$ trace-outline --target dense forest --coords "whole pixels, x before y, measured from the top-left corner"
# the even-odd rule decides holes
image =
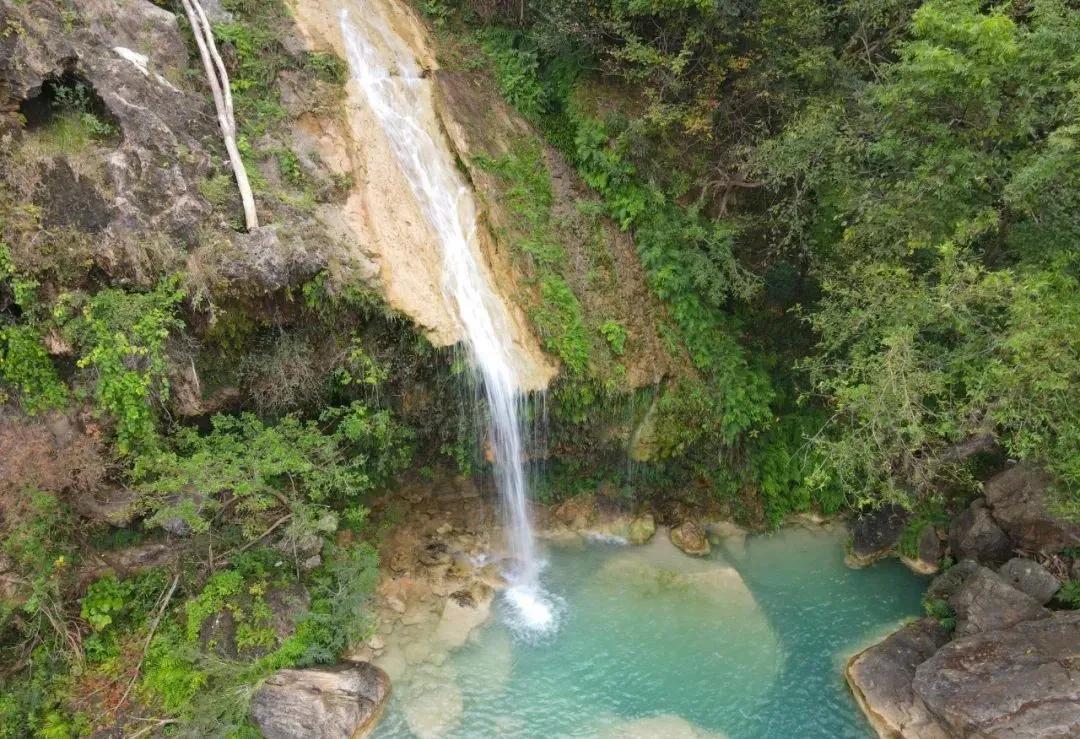
[[[561,371],[548,393],[548,460],[535,495],[551,503],[608,484],[619,506],[719,507],[749,528],[776,529],[793,513],[850,514],[895,504],[909,512],[910,537],[959,513],[1008,459],[1034,463],[1052,474],[1050,509],[1065,521],[1080,518],[1080,9],[1075,0],[988,4],[965,0],[416,0],[444,69],[486,80],[526,122],[530,135],[508,154],[475,158],[502,188],[519,236],[515,255],[533,281],[528,316]],[[280,0],[220,0],[228,19],[213,24],[235,94],[239,139],[261,213],[300,245],[271,278],[219,259],[246,235],[200,75],[197,50],[179,3],[155,0],[152,11],[178,13],[184,68],[167,81],[204,108],[183,121],[195,132],[145,144],[139,165],[118,164],[111,154],[132,135],[77,67],[46,81],[33,100],[15,99],[18,64],[0,82],[0,595],[0,736],[77,736],[113,726],[129,734],[250,735],[247,708],[254,686],[281,667],[327,663],[372,632],[364,611],[377,578],[379,536],[391,515],[372,521],[372,502],[399,480],[478,474],[489,468],[460,354],[433,345],[367,285],[329,277],[336,258],[301,257],[332,247],[313,219],[319,205],[343,201],[349,184],[298,157],[289,142],[295,100],[320,112],[340,103],[349,72],[343,59],[298,48],[288,5]],[[661,314],[655,325],[677,367],[653,387],[627,391],[621,357],[632,336],[619,316],[586,316],[559,241],[543,147],[557,151],[596,196],[579,208],[630,236]],[[125,210],[137,239],[105,242],[93,206],[125,170],[132,182],[173,162],[194,185],[174,203],[196,202],[182,237]],[[15,59],[41,34],[99,33],[76,2],[0,0],[0,52]],[[649,457],[627,465],[625,440],[607,430],[646,411],[652,425]],[[238,656],[215,650],[206,619],[226,609],[235,619]],[[267,604],[299,582],[305,606],[286,629]],[[59,162],[83,185],[48,202]],[[148,212],[168,197],[143,181],[131,210]],[[109,554],[133,547],[142,561],[108,569]]]
[[[438,28],[471,27],[507,98],[566,153],[623,228],[632,231],[653,287],[667,304],[702,378],[672,409],[672,454],[718,453],[714,444],[745,449],[745,472],[783,512],[840,486],[847,505],[897,501],[910,506],[972,483],[971,457],[1000,443],[1007,455],[1044,462],[1061,480],[1061,505],[1076,512],[1079,476],[1077,249],[1079,10],[1068,3],[986,5],[969,2],[734,3],[674,2],[423,4]]]

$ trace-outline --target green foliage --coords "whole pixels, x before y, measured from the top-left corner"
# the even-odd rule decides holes
[[[0,379],[18,389],[21,406],[29,414],[63,406],[67,401],[68,389],[59,376],[42,342],[38,327],[30,322],[41,309],[36,300],[37,281],[18,274],[12,261],[10,251],[6,244],[0,241],[0,291],[10,290],[14,303],[22,314],[22,320],[9,322],[0,317]]]
[[[114,138],[118,132],[117,127],[94,111],[90,89],[83,83],[77,81],[71,84],[56,84],[53,88],[52,111],[46,125],[34,133],[35,141],[50,150],[67,155],[78,155],[94,144]]]
[[[1080,580],[1070,580],[1064,583],[1056,595],[1056,600],[1067,608],[1074,610],[1080,609]]]
[[[0,377],[18,389],[20,402],[25,411],[32,415],[45,410],[62,407],[68,399],[68,388],[58,376],[56,369],[47,353],[37,332],[32,326],[25,325],[5,326],[0,325]]]
[[[91,584],[82,600],[81,616],[88,622],[94,631],[102,631],[113,622],[113,616],[121,611],[125,604],[125,592],[114,575],[109,575]]]
[[[608,320],[599,325],[599,330],[615,356],[620,356],[624,353],[626,342],[628,338],[628,333],[626,329],[620,322],[613,320]]]
[[[284,118],[285,113],[274,87],[278,73],[286,64],[280,42],[266,25],[245,18],[231,22],[213,24],[214,38],[233,53],[235,62],[230,68],[230,82],[236,106],[236,116],[246,137],[256,137],[266,132],[267,128]],[[268,15],[276,14],[278,2],[269,2],[264,13]]]
[[[305,53],[304,59],[305,67],[315,78],[334,85],[344,85],[348,79],[348,67],[344,60],[335,54],[322,52],[309,52]]]
[[[825,515],[837,514],[846,502],[845,492],[831,472],[831,467],[818,448],[809,443],[825,421],[819,414],[792,413],[782,417],[776,425],[751,444],[750,466],[753,477],[757,482],[767,525],[771,528],[779,527],[790,514],[810,511],[813,507]]]
[[[918,559],[921,538],[928,527],[943,526],[948,525],[948,517],[939,505],[935,505],[933,501],[924,501],[922,506],[911,516],[902,534],[897,548],[901,555],[913,559]]]
[[[232,175],[224,172],[220,172],[212,176],[202,179],[196,184],[201,195],[215,207],[221,207],[227,204],[234,198],[235,182]]]
[[[949,604],[945,600],[936,598],[924,598],[922,602],[924,611],[928,617],[936,619],[947,631],[954,631],[956,624],[956,618],[955,613]]]
[[[512,240],[514,250],[526,258],[534,273],[540,300],[529,308],[529,314],[547,348],[561,359],[572,376],[581,377],[589,372],[593,350],[581,305],[562,272],[566,267],[565,250],[556,236],[551,216],[553,200],[549,173],[543,161],[541,148],[536,145],[523,145],[511,153],[497,159],[477,157],[476,164],[497,174],[506,186],[506,199],[510,210],[517,220],[517,228]]]
[[[896,61],[878,68],[876,81],[844,111],[835,104],[829,116],[835,125],[814,128],[814,144],[799,143],[807,118],[797,121],[765,158],[801,188],[813,190],[841,229],[806,230],[802,236],[820,258],[826,297],[808,316],[823,341],[806,364],[818,392],[837,408],[838,428],[821,439],[844,481],[865,500],[893,499],[904,502],[942,483],[965,483],[965,475],[947,454],[950,446],[971,435],[992,431],[1002,438],[1013,454],[1045,463],[1062,479],[1064,508],[1076,508],[1080,447],[1077,430],[1077,290],[1075,258],[1066,255],[1075,241],[1074,170],[1060,169],[1075,153],[1077,111],[1072,89],[1080,80],[1075,58],[1080,45],[1077,10],[1052,0],[1037,3],[1025,19],[963,0],[925,2],[913,15],[912,37],[898,46]],[[811,145],[818,153],[812,167],[799,164],[798,147]]]
[[[171,440],[170,448],[150,452],[137,459],[133,475],[154,513],[151,522],[157,523],[178,515],[197,531],[206,531],[219,505],[210,499],[200,512],[187,497],[177,503],[176,493],[193,489],[210,498],[226,492],[235,497],[231,515],[238,516],[248,536],[256,536],[265,525],[260,513],[280,507],[284,498],[295,517],[294,526],[305,520],[321,530],[337,528],[333,513],[319,513],[313,506],[354,500],[387,481],[410,460],[409,432],[397,424],[386,411],[373,411],[358,401],[349,406],[327,409],[317,421],[303,421],[288,415],[275,425],[267,425],[251,414],[213,417],[211,433],[203,435],[192,429],[180,429]]]
[[[90,625],[92,633],[83,640],[83,650],[88,663],[101,663],[119,656],[119,642],[140,628],[144,627],[168,583],[168,577],[160,570],[153,570],[121,581],[113,574],[109,574],[90,584],[81,601],[80,615]]]
[[[165,344],[170,332],[181,326],[175,310],[184,295],[178,288],[179,278],[162,280],[152,292],[133,293],[117,288],[101,290],[89,298],[79,314],[64,327],[80,350],[79,367],[90,369],[94,380],[95,399],[99,407],[116,422],[117,448],[123,453],[131,453],[153,447],[157,442],[155,399],[159,404],[167,399],[169,390],[165,353]]]
[[[289,586],[288,575],[274,569],[279,553],[258,549],[237,561],[235,568],[214,574],[198,594],[186,602],[184,624],[165,623],[151,642],[139,689],[147,699],[180,719],[187,730],[202,734],[243,730],[253,689],[265,678],[278,669],[336,661],[344,648],[369,637],[372,623],[367,607],[379,574],[376,550],[365,543],[341,550],[328,544],[323,553],[327,563],[312,574],[308,586],[312,600],[306,613],[300,614],[293,632],[281,639],[271,626],[271,614],[264,598],[271,588]],[[229,660],[199,648],[202,624],[222,609],[231,612],[237,624],[236,637],[241,660]]]
[[[516,34],[505,29],[491,28],[481,33],[481,45],[490,62],[501,91],[506,100],[525,116],[536,119],[550,110],[552,104],[548,96],[548,92],[541,83],[538,76],[539,62],[535,51],[520,47],[516,42],[520,40]]]

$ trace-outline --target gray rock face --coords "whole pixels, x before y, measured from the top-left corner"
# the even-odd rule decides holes
[[[955,559],[970,558],[983,562],[999,563],[1008,559],[1012,553],[1013,547],[1005,533],[995,521],[986,505],[985,499],[980,498],[972,502],[971,506],[954,519],[950,528],[949,541]]]
[[[390,693],[390,680],[384,671],[367,662],[348,662],[328,667],[280,670],[269,677],[253,696],[250,716],[266,739],[356,739],[367,736],[377,723]]]
[[[1024,621],[1046,617],[1050,613],[1030,596],[1008,584],[992,571],[980,566],[949,599],[949,605],[955,610],[957,621],[956,636],[965,636],[984,631],[1006,628]]]
[[[269,293],[310,278],[328,265],[326,255],[316,250],[306,249],[302,241],[294,238],[283,239],[274,226],[264,226],[247,233],[237,234],[233,237],[232,249],[218,257],[221,273],[232,280]]]
[[[999,574],[1007,583],[1029,595],[1040,604],[1045,605],[1061,587],[1061,582],[1044,567],[1040,564],[1030,559],[1018,557],[1009,561],[999,569]]]
[[[846,560],[850,566],[860,567],[865,566],[890,553],[899,542],[908,520],[908,512],[901,505],[889,504],[858,517],[852,529],[852,542],[850,551]]]
[[[970,559],[966,559],[959,562],[934,579],[929,586],[926,594],[928,598],[946,600],[950,599],[960,588],[969,576],[979,569],[978,563]]]
[[[181,80],[189,58],[174,14],[146,0],[133,0],[120,5],[109,0],[84,0],[77,4],[77,16],[70,34],[60,5],[53,2],[0,0],[0,12],[22,31],[5,35],[0,41],[0,109],[37,97],[47,80],[73,74],[93,88],[122,135],[115,151],[111,154],[104,173],[107,187],[90,192],[86,188],[71,190],[72,207],[65,207],[64,199],[52,194],[46,212],[53,222],[76,226],[101,236],[103,244],[121,240],[129,230],[173,234],[190,242],[211,211],[206,203],[195,191],[195,182],[210,170],[210,158],[199,143],[202,137],[213,132],[213,117],[203,92],[187,87]],[[67,191],[74,182],[67,163],[59,159],[45,176],[64,180],[49,189],[54,193]],[[190,154],[182,164],[177,154],[182,149]]]
[[[947,736],[935,718],[914,694],[912,684],[918,666],[932,656],[948,639],[947,633],[934,619],[924,618],[905,626],[882,641],[857,655],[849,662],[845,673],[847,681],[860,705],[880,736],[916,736],[925,739],[939,739]]]
[[[1022,463],[998,474],[985,483],[984,488],[987,503],[992,510],[994,518],[1019,548],[1047,553],[1056,553],[1066,548],[1080,546],[1080,524],[1067,522],[1055,516],[1049,511],[1047,493],[1053,481],[1045,472],[1036,467]]]
[[[1080,736],[1080,612],[1058,612],[1051,617],[1019,624],[1004,630],[989,631],[956,640],[944,646],[916,669],[912,686],[914,693],[947,729],[950,735],[969,737],[1008,737],[1012,739],[1064,739]]]

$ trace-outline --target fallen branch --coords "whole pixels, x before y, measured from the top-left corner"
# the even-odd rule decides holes
[[[236,129],[230,85],[226,69],[215,43],[210,23],[199,0],[181,0],[193,31],[211,90],[221,131],[244,207],[246,227],[249,231],[258,227],[258,220],[252,191],[245,167],[236,143]]]
[[[233,555],[240,554],[261,541],[280,526],[288,521],[292,519],[293,513],[288,513],[277,520],[259,536],[249,541],[241,547],[235,548],[218,556],[219,560],[223,562]],[[217,563],[211,561],[211,568],[217,567]]]

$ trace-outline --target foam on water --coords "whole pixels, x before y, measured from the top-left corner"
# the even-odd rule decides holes
[[[434,113],[430,83],[406,42],[398,36],[379,4],[359,3],[357,18],[342,8],[339,19],[352,77],[365,96],[438,243],[443,260],[444,294],[460,321],[475,374],[483,391],[489,413],[496,484],[502,499],[511,557],[520,564],[515,574],[516,608],[525,627],[548,630],[557,622],[539,582],[539,569],[528,503],[528,489],[525,471],[524,396],[519,390],[522,363],[512,338],[506,307],[493,290],[476,245],[476,209],[471,190],[455,166],[455,160]]]

